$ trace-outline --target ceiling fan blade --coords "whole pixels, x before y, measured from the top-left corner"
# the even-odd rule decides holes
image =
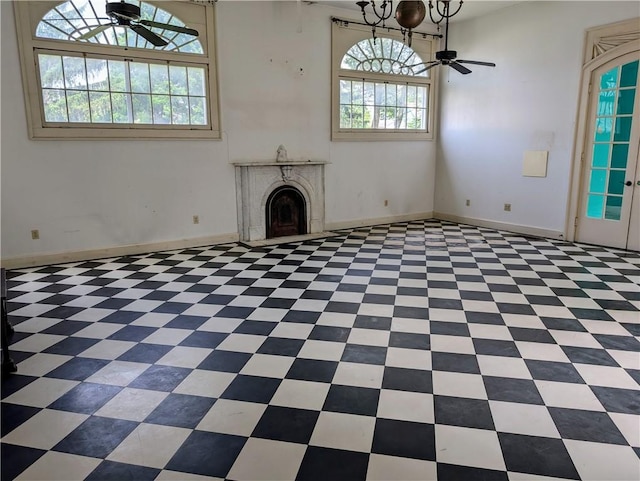
[[[78,37],[77,36],[77,40],[87,40],[94,37],[112,26],[111,24],[104,24],[106,25],[102,25],[98,26]]]
[[[167,46],[168,42],[143,26],[141,25],[131,25],[131,29],[139,35],[144,38],[155,46]]]
[[[138,24],[144,25],[150,27],[154,27],[186,34],[194,36],[199,36],[199,32],[197,30],[185,27],[168,24],[147,20],[140,20]]]
[[[453,61],[449,63],[450,66],[462,74],[468,74],[472,72],[471,70],[461,65],[455,61]]]
[[[489,62],[478,61],[468,60],[456,60],[457,62],[462,63],[472,64],[479,65],[487,66],[491,67],[495,67],[496,65],[495,63]]]
[[[414,73],[414,75],[417,75],[426,71],[442,63],[439,61],[433,61],[428,63],[426,63],[424,68]]]

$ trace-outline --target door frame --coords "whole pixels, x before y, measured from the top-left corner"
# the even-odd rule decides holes
[[[584,166],[585,152],[587,148],[590,116],[590,88],[593,71],[605,64],[621,56],[640,50],[640,45],[638,41],[640,37],[640,16],[632,19],[593,28],[587,30],[579,91],[579,99],[574,137],[571,172],[565,233],[566,240],[570,242],[575,241],[579,211],[584,194],[581,190],[583,170],[589,166]]]

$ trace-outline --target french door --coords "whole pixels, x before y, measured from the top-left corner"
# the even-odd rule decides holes
[[[577,223],[576,240],[580,242],[640,251],[640,164],[639,160],[640,140],[640,96],[637,90],[640,85],[639,71],[640,51],[634,51],[610,61],[592,72],[589,105],[588,128],[584,151],[579,212]]]

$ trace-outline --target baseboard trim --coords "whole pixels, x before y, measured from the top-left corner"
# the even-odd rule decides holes
[[[434,212],[433,217],[437,219],[461,224],[465,224],[489,228],[526,235],[559,240],[564,240],[564,232],[557,231],[536,227],[481,219],[460,216],[438,212]]]
[[[433,212],[422,212],[420,213],[406,214],[394,216],[356,220],[334,222],[325,224],[325,230],[338,230],[385,224],[389,224],[401,222],[406,222],[433,218]]]
[[[122,256],[189,248],[237,242],[239,238],[237,232],[219,235],[143,244],[135,244],[108,248],[65,252],[49,254],[39,254],[28,256],[0,259],[0,265],[7,269],[11,269],[59,264]]]

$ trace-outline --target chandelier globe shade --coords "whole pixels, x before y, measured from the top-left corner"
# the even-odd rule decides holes
[[[421,0],[414,1],[402,0],[397,6],[395,13],[395,19],[400,26],[406,29],[413,29],[420,25],[424,19],[426,14],[426,8],[424,2]]]

